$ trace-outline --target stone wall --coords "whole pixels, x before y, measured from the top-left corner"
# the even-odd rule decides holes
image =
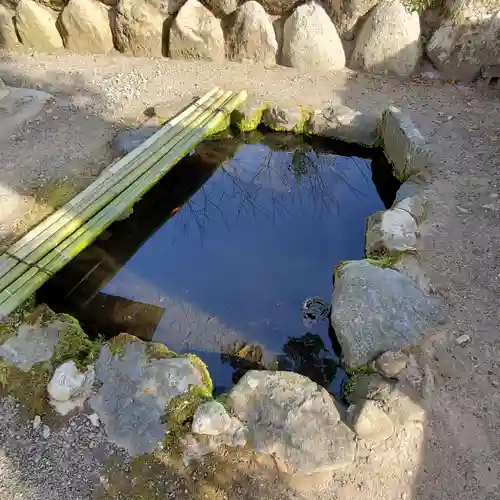
[[[63,48],[77,52],[108,53],[116,50],[135,56],[165,56],[177,59],[193,59],[216,61],[230,60],[234,62],[292,66],[302,71],[316,70],[333,71],[345,66],[369,72],[406,77],[418,70],[424,54],[445,77],[471,81],[479,74],[482,67],[500,64],[500,0],[402,0],[326,0],[306,3],[296,0],[168,0],[0,0],[0,46],[12,48],[22,45],[43,51],[51,51]]]

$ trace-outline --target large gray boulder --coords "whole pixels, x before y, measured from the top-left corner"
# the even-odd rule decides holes
[[[255,1],[250,0],[238,8],[230,25],[227,32],[226,41],[227,52],[229,59],[243,63],[262,63],[268,65],[275,65],[278,46],[272,22],[262,6]]]
[[[151,452],[163,439],[168,429],[165,419],[168,406],[174,397],[186,394],[193,388],[206,389],[203,375],[199,367],[191,358],[170,356],[166,357],[150,356],[146,343],[138,341],[120,343],[118,352],[106,343],[102,348],[95,366],[97,378],[101,384],[97,393],[90,401],[91,406],[105,427],[108,438],[118,445],[124,448],[133,456]]]
[[[64,9],[58,21],[64,44],[67,49],[77,52],[106,53],[113,51],[114,47],[112,34],[110,25],[108,8],[98,1],[92,0],[70,0],[68,4]]]
[[[0,357],[7,362],[19,369],[26,372],[30,370],[35,364],[50,361],[60,337],[60,332],[67,327],[67,323],[58,319],[45,324],[38,322],[34,324],[24,323],[18,327],[17,334],[11,337],[0,346]]]
[[[427,55],[434,65],[445,77],[469,82],[479,75],[480,67],[499,64],[500,58],[500,2],[496,0],[490,2],[474,0],[462,0],[453,2],[450,8],[450,15],[433,34],[426,47]]]
[[[350,62],[351,68],[382,74],[393,74],[403,77],[409,76],[414,70],[421,55],[420,40],[420,23],[418,13],[409,11],[399,0],[386,0],[378,5],[371,11],[357,36],[354,50]]]
[[[395,106],[390,106],[383,113],[379,131],[382,141],[385,154],[393,167],[395,176],[402,181],[406,181],[413,175],[418,175],[424,173],[429,165],[431,160],[430,150],[424,137],[412,121],[409,115],[405,113],[399,108]],[[404,191],[408,192],[412,186],[407,186]]]
[[[346,142],[360,144],[371,147],[374,146],[377,140],[377,130],[379,117],[375,113],[357,111],[341,104],[332,104],[320,111],[314,113],[309,125],[310,132],[315,135],[336,139]]]
[[[118,50],[136,56],[158,57],[162,56],[164,42],[163,37],[163,33],[165,18],[165,14],[149,3],[141,0],[119,0],[118,4],[113,13],[114,19],[112,25],[113,32]]]
[[[170,57],[177,59],[195,59],[217,61],[222,61],[225,57],[225,48],[224,37],[220,21],[209,9],[196,0],[188,0],[179,11],[170,29],[169,50]]]
[[[335,26],[323,8],[315,2],[299,5],[287,19],[284,26],[282,55],[284,64],[305,71],[315,70],[324,71],[338,70],[345,66],[345,55],[343,47]]]
[[[55,49],[63,48],[63,44],[62,39],[56,27],[56,14],[49,9],[31,0],[21,0],[16,9],[15,22],[18,34],[23,45],[44,51],[51,51]]]
[[[447,317],[440,301],[426,295],[408,278],[394,270],[381,268],[364,261],[353,261],[345,264],[337,273],[334,290],[331,317],[332,325],[339,341],[346,364],[350,367],[354,368],[367,363],[388,350],[401,349],[420,344],[432,330],[445,323]]]
[[[19,41],[17,37],[16,30],[14,24],[14,11],[0,4],[0,46],[8,49],[13,48],[19,45]]]
[[[318,472],[324,472],[344,467],[353,462],[355,447],[352,431],[340,420],[340,416],[332,398],[327,391],[302,375],[286,372],[249,371],[230,392],[229,403],[235,415],[248,429],[249,441],[257,451],[276,456],[286,468],[287,472],[308,474]]]

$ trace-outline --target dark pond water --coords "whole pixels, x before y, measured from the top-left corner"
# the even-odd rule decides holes
[[[179,164],[136,205],[132,217],[114,224],[89,248],[54,277],[39,293],[39,300],[47,302],[56,310],[75,314],[89,333],[110,337],[125,330],[144,339],[162,342],[177,352],[195,352],[208,364],[217,392],[226,391],[248,368],[273,367],[301,372],[337,394],[346,376],[338,363],[338,351],[328,321],[304,322],[301,307],[307,297],[318,296],[328,301],[331,297],[333,268],[340,260],[364,257],[364,230],[366,217],[392,203],[398,184],[381,154],[332,142],[309,140],[287,135],[254,133],[201,145]],[[240,350],[246,345],[258,344],[262,349],[242,349],[249,355],[243,356]]]

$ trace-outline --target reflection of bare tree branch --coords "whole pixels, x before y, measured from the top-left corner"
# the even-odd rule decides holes
[[[343,172],[347,169],[355,168],[366,183],[371,183],[371,172],[366,162],[354,157],[348,158],[342,157],[345,163],[337,164],[340,157],[322,152],[317,153],[312,146],[305,144],[290,151],[274,151],[270,148],[262,152],[262,147],[255,151],[249,152],[250,145],[244,146],[236,156],[223,162],[215,174],[187,204],[187,208],[175,217],[175,223],[182,224],[184,234],[189,233],[191,224],[196,224],[202,241],[206,230],[206,224],[219,216],[228,230],[244,214],[254,218],[263,217],[275,222],[278,215],[285,214],[292,216],[290,206],[301,207],[303,212],[309,216],[322,218],[326,215],[342,216],[337,191],[339,183],[345,185],[359,199],[370,196],[351,184]],[[221,208],[228,197],[238,206],[229,213]]]

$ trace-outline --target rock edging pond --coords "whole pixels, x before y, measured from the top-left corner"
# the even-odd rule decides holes
[[[327,137],[380,145],[403,183],[392,208],[370,218],[367,224],[366,245],[367,259],[337,264],[331,318],[351,377],[347,389],[348,411],[339,407],[327,391],[302,375],[269,370],[249,371],[225,397],[214,399],[211,380],[205,365],[194,355],[178,355],[161,344],[146,343],[125,333],[105,343],[89,340],[76,320],[66,315],[57,315],[45,308],[18,312],[1,326],[0,382],[34,414],[49,411],[46,402],[49,394],[52,408],[62,415],[70,405],[73,412],[88,406],[105,427],[108,438],[134,455],[148,454],[159,448],[168,450],[173,441],[183,446],[185,462],[216,450],[220,446],[245,446],[273,456],[287,474],[325,472],[345,467],[355,460],[356,440],[377,441],[389,439],[398,427],[422,419],[424,414],[425,371],[418,363],[418,347],[430,332],[446,321],[443,305],[432,295],[432,285],[420,267],[418,252],[422,251],[420,234],[426,216],[425,181],[430,161],[424,138],[400,108],[389,107],[379,119],[347,108],[330,106],[326,111],[251,102],[233,116],[233,123],[242,130],[255,129],[261,122],[270,128],[301,133],[311,131]],[[30,342],[36,334],[37,343]]]

